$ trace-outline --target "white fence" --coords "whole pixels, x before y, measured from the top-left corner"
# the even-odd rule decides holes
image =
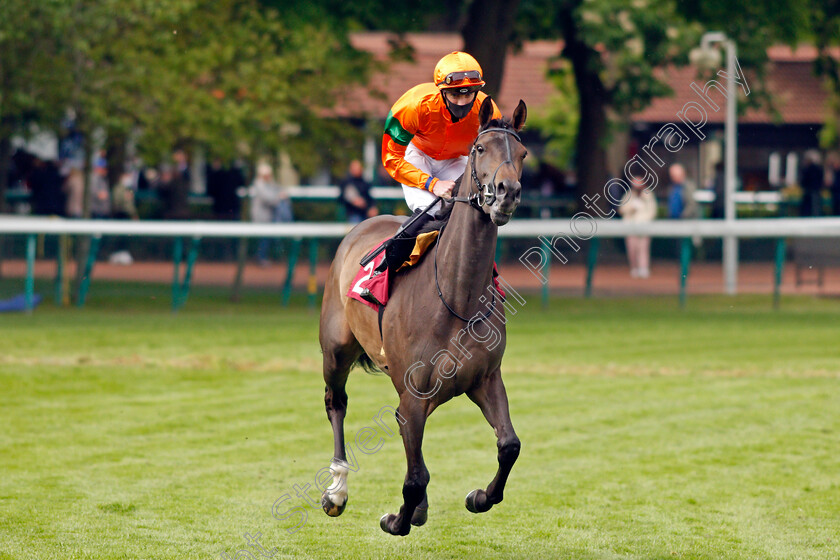
[[[534,239],[534,246],[526,253],[531,259],[519,259],[536,274],[541,270],[547,271],[550,260],[582,241],[638,235],[688,240],[692,238],[768,238],[777,240],[775,295],[778,302],[778,286],[784,261],[784,239],[789,238],[840,238],[840,218],[785,218],[745,219],[728,222],[721,220],[661,220],[643,224],[626,223],[620,220],[587,219],[516,220],[498,230],[500,238]],[[184,238],[192,238],[194,242],[187,261],[187,273],[179,297],[173,297],[173,309],[183,305],[189,286],[189,277],[197,250],[197,241],[203,238],[284,238],[296,240],[298,249],[300,240],[308,239],[313,247],[321,239],[340,239],[348,233],[352,226],[344,223],[306,223],[258,224],[241,222],[73,220],[59,218],[0,216],[0,234],[28,235],[26,290],[30,303],[34,279],[35,235],[72,235],[91,236],[96,240],[103,236],[158,237],[175,238],[179,250]],[[596,252],[590,249],[586,294],[590,293]],[[688,272],[688,256],[682,254],[681,301],[685,299],[685,278]],[[292,264],[284,291],[290,289]],[[546,279],[543,292],[545,302],[548,296]],[[176,276],[181,257],[177,256],[175,264]],[[87,265],[93,266],[92,257]],[[317,254],[310,250],[311,257]]]

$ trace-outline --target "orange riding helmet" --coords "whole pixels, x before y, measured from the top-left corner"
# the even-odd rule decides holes
[[[444,56],[437,64],[434,70],[433,81],[440,90],[449,89],[459,89],[461,93],[480,90],[485,84],[481,67],[474,57],[464,52],[455,51]]]

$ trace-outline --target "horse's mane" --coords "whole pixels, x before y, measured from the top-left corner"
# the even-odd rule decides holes
[[[453,202],[443,202],[441,211],[437,217],[423,225],[418,232],[418,234],[426,233],[431,231],[440,230],[445,226],[449,219],[455,203]],[[463,176],[456,181],[459,189],[461,180],[463,179]]]

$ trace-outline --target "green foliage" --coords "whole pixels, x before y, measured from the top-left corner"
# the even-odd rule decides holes
[[[0,20],[0,136],[8,137],[13,133],[26,133],[30,124],[54,126],[62,114],[69,90],[66,61],[62,56],[64,49],[62,37],[67,25],[66,15],[67,9],[66,2],[62,0],[47,0],[36,2],[25,0],[4,0]]]
[[[316,127],[336,103],[338,89],[365,82],[370,63],[369,56],[350,48],[345,29],[337,29],[330,18],[312,17],[304,21],[254,0],[118,0],[27,2],[12,1],[19,5],[20,18],[4,18],[0,28],[0,54],[4,78],[0,92],[0,117],[29,115],[49,128],[66,107],[74,110],[79,128],[88,135],[98,128],[115,135],[134,135],[141,152],[154,162],[178,146],[202,145],[209,157],[256,157],[262,153],[275,154],[290,141],[289,125]],[[305,128],[295,135],[294,143],[309,137]],[[319,154],[313,147],[324,137],[309,140],[310,153]],[[343,130],[330,130],[346,138]]]
[[[840,63],[835,51],[840,43],[840,3],[836,0],[827,0],[821,1],[811,0],[812,7],[810,14],[814,42],[819,54],[815,66],[816,74],[825,77],[830,96],[828,104],[825,125],[820,132],[820,144],[827,149],[840,147]]]
[[[538,130],[545,143],[545,150],[540,159],[552,164],[561,169],[567,169],[572,166],[575,159],[575,151],[577,136],[578,122],[580,118],[578,111],[578,96],[573,74],[567,61],[561,59],[556,61],[549,73],[549,78],[556,89],[551,95],[545,105],[529,111],[528,127]]]
[[[686,22],[677,12],[673,0],[615,0],[596,2],[579,2],[548,0],[523,0],[518,31],[521,38],[563,38],[561,20],[568,16],[573,18],[578,38],[600,54],[597,63],[590,71],[597,72],[602,83],[608,92],[612,107],[620,113],[639,110],[648,105],[653,98],[670,94],[672,90],[660,76],[655,75],[655,69],[672,64],[686,64],[689,50],[699,42],[700,26]]]

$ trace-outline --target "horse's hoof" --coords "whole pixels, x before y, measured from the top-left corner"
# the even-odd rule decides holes
[[[333,503],[329,497],[327,493],[323,493],[321,501],[321,505],[324,511],[328,516],[333,517],[337,517],[341,515],[344,511],[347,504],[347,500],[345,500],[343,504],[339,505]]]
[[[411,524],[418,527],[423,525],[426,523],[428,515],[428,508],[423,508],[417,507],[412,515]]]
[[[389,514],[385,513],[380,519],[380,528],[385,532],[389,534],[396,534],[391,531],[390,526],[390,521],[395,517],[393,514]]]
[[[466,496],[465,505],[467,510],[473,513],[482,513],[488,511],[492,506],[492,505],[487,498],[485,491],[480,489],[475,489]]]
[[[410,525],[403,533],[398,529],[393,529],[392,526],[397,517],[396,515],[392,514],[384,514],[380,519],[380,526],[383,531],[389,534],[397,536],[406,536],[410,529]]]

